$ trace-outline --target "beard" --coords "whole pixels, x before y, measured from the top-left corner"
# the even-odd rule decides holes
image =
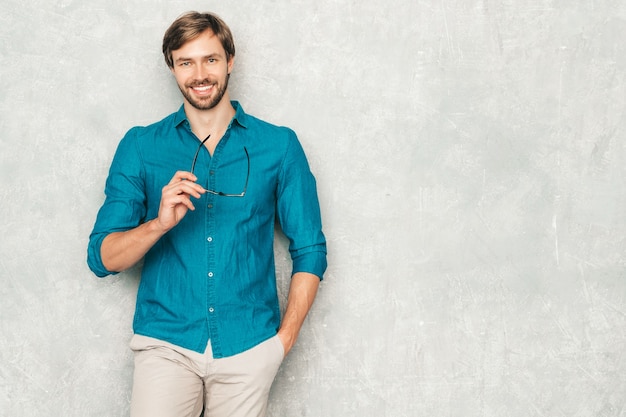
[[[200,81],[195,81],[185,84],[184,86],[178,85],[181,92],[184,97],[191,106],[199,110],[208,110],[212,109],[220,103],[227,89],[230,76],[230,74],[228,74],[225,79],[224,83],[221,83],[207,79]],[[208,86],[213,85],[216,92],[211,96],[204,98],[198,99],[194,97],[187,90],[193,87],[204,86]]]

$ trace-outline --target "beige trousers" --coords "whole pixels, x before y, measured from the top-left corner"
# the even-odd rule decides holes
[[[203,355],[163,341],[139,335],[134,335],[130,345],[135,355],[135,365],[130,417],[199,417],[204,408],[203,417],[263,417],[266,413],[270,388],[284,356],[284,349],[279,337],[275,336],[244,352],[230,357],[213,359],[210,344]]]

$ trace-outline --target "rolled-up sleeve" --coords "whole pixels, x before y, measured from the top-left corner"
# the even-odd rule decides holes
[[[280,171],[277,198],[277,211],[280,224],[284,233],[289,240],[289,250],[293,264],[292,274],[299,272],[306,272],[314,274],[322,280],[327,266],[327,255],[326,240],[322,230],[322,225],[319,202],[317,192],[316,181],[311,171],[303,149],[294,132],[289,130],[290,139]]]
[[[93,230],[90,234],[87,253],[87,264],[94,274],[99,277],[105,277],[116,272],[107,270],[102,261],[101,250],[102,242],[110,233],[129,230],[137,226],[144,220],[146,213],[146,203],[143,166],[137,144],[136,135],[138,129],[134,128],[129,131],[119,144],[111,165],[105,188],[105,200],[98,213]]]

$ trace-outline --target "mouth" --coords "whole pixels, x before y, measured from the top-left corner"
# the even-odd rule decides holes
[[[215,84],[206,85],[204,84],[202,85],[193,85],[189,86],[194,93],[201,96],[208,95],[211,93],[215,85]]]

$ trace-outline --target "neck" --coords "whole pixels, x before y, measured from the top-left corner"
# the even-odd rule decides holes
[[[184,109],[192,130],[201,141],[210,134],[212,143],[218,141],[225,132],[228,126],[235,114],[235,110],[231,105],[228,93],[225,93],[220,102],[214,108],[207,110],[200,110],[193,107],[186,100],[184,103]]]

